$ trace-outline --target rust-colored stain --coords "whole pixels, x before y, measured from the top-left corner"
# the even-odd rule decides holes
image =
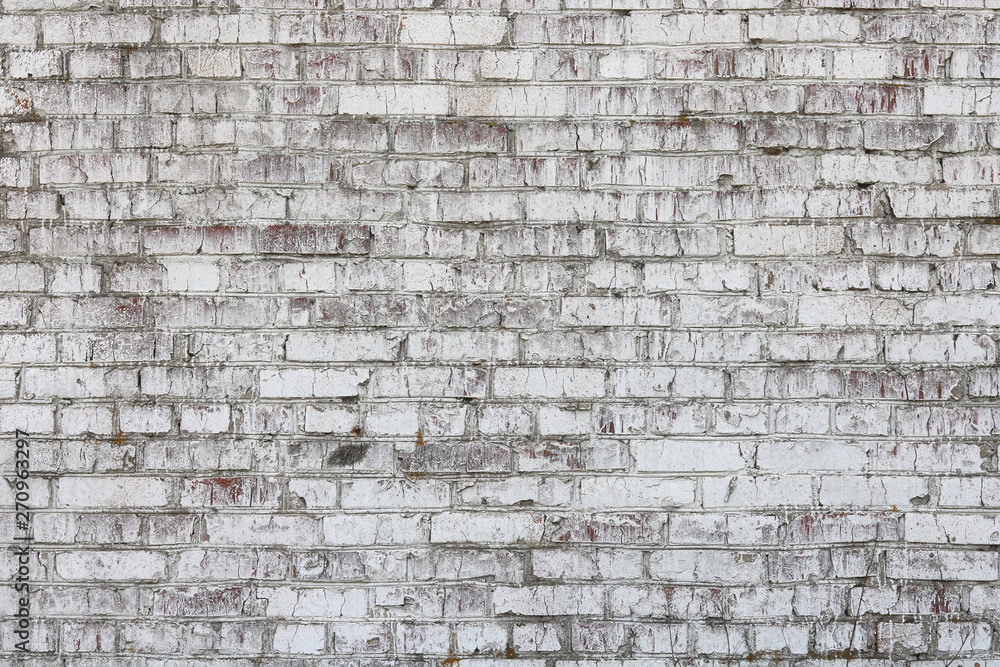
[[[276,497],[278,491],[276,485],[269,481],[255,478],[239,477],[216,477],[192,482],[190,487],[192,491],[200,489],[208,496],[207,501],[209,506],[232,506],[236,505],[249,506],[259,506]]]
[[[952,606],[951,601],[947,596],[947,590],[942,587],[935,588],[935,595],[931,607],[932,614],[942,614],[957,611]]]
[[[115,311],[123,316],[128,322],[137,324],[141,321],[142,313],[142,305],[138,299],[134,298],[129,300],[121,302],[115,305]]]

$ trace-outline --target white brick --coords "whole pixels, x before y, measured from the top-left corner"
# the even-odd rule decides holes
[[[364,545],[413,544],[426,543],[428,539],[428,529],[425,519],[419,515],[384,514],[353,514],[337,516],[329,516],[323,519],[324,543],[334,545]]]
[[[734,227],[735,250],[738,255],[757,256],[792,256],[801,255],[808,256],[837,254],[842,250],[844,241],[844,231],[842,227],[828,226],[812,226],[790,225],[786,226],[766,225]]]
[[[494,373],[494,392],[497,397],[539,397],[552,398],[575,397],[598,397],[604,395],[604,371],[595,369],[551,368],[499,368]]]
[[[274,632],[273,645],[275,652],[282,654],[297,654],[306,655],[323,653],[326,646],[325,642],[326,626],[322,624],[307,625],[299,624],[281,624],[276,627]]]
[[[540,542],[544,527],[544,517],[520,513],[478,513],[446,512],[433,516],[431,527],[431,543],[453,543],[519,544]]]
[[[507,20],[500,16],[492,16],[424,14],[413,14],[401,17],[399,29],[399,43],[422,44],[491,45],[499,43],[507,34]]]
[[[108,508],[145,507],[162,507],[167,504],[171,486],[162,479],[144,477],[138,478],[61,477],[58,481],[56,490],[58,507]]]
[[[58,554],[55,560],[56,572],[66,580],[136,581],[154,581],[166,578],[167,558],[165,554],[148,551],[81,551]]]
[[[636,470],[640,472],[699,472],[741,470],[748,464],[743,457],[738,443],[732,442],[671,441],[635,442],[632,448],[636,463]]]
[[[448,88],[444,86],[424,85],[376,85],[374,86],[345,86],[340,89],[339,111],[343,114],[362,115],[399,115],[404,114],[427,115],[443,115],[448,112],[449,102]]]
[[[333,397],[358,395],[358,387],[368,379],[367,371],[349,370],[317,370],[308,368],[264,369],[260,374],[260,393],[262,397],[290,398],[295,397]]]
[[[695,487],[693,480],[687,479],[612,478],[597,477],[581,479],[580,502],[585,507],[610,508],[655,507],[659,508],[689,505],[694,501]]]

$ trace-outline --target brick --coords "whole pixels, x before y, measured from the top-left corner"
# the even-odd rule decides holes
[[[230,550],[214,548],[210,549],[191,549],[180,551],[178,558],[178,581],[200,581],[249,579],[256,580],[271,580],[284,578],[288,570],[288,560],[286,555],[275,551],[259,550]]]
[[[338,371],[329,369],[325,371],[303,368],[290,368],[285,370],[273,369],[262,371],[260,378],[260,390],[262,395],[268,397],[317,397],[354,396],[358,394],[358,386],[367,380],[369,374],[351,370]]]
[[[600,587],[592,586],[564,586],[540,586],[520,588],[498,588],[494,593],[494,609],[497,614],[510,614],[540,616],[592,615],[603,613],[603,598]]]
[[[273,642],[275,652],[282,654],[318,654],[323,652],[326,646],[326,630],[324,625],[282,624],[276,627]]]
[[[8,55],[7,60],[7,66],[10,77],[16,79],[31,79],[55,77],[61,75],[63,70],[61,51],[49,49],[47,50],[15,52]]]
[[[913,316],[903,303],[895,299],[883,298],[870,298],[847,296],[805,297],[800,300],[798,317],[800,324],[806,325],[839,324],[843,326],[862,325],[877,326],[908,324]]]
[[[837,254],[841,251],[844,240],[844,230],[839,227],[762,226],[745,227],[741,226],[734,229],[734,240],[736,253],[740,255],[758,256],[817,255]]]
[[[627,41],[632,44],[651,44],[668,45],[710,43],[726,43],[742,41],[741,22],[737,16],[717,15],[661,15],[644,13],[631,17],[627,24]]]
[[[295,544],[306,545],[318,543],[319,522],[313,518],[298,516],[242,515],[214,515],[206,519],[207,542],[224,545],[231,544],[287,545]],[[248,542],[248,534],[253,536]]]
[[[171,616],[180,615],[203,616],[225,616],[238,615],[246,591],[238,587],[200,587],[191,589],[163,588],[155,591],[153,598],[153,613],[157,615]]]
[[[323,520],[324,543],[338,545],[395,544],[426,543],[429,538],[429,525],[425,519],[419,515],[399,515],[393,514],[371,515],[355,515],[330,516]]]
[[[161,29],[165,41],[172,43],[249,43],[267,41],[269,37],[271,21],[268,16],[240,15],[186,15],[168,16]]]
[[[709,446],[695,441],[672,441],[668,443],[645,443],[634,448],[637,470],[644,472],[677,472],[742,470],[746,465],[737,443],[713,443]]]
[[[499,117],[512,115],[536,117],[558,116],[564,114],[567,107],[566,93],[562,88],[517,87],[500,89],[494,88],[485,88],[477,90],[459,89],[455,98],[459,115],[475,117]]]
[[[173,421],[173,410],[170,406],[142,405],[127,405],[121,407],[119,411],[119,422],[121,431],[135,433],[166,433],[172,429]]]
[[[186,482],[181,491],[180,498],[180,506],[195,507],[260,507],[277,507],[279,487],[275,480],[263,478],[238,478],[215,478]]]
[[[928,490],[926,481],[919,478],[897,477],[876,480],[870,477],[829,477],[823,479],[820,491],[820,503],[827,507],[855,507],[862,505],[873,507],[900,506],[925,503]]]
[[[148,167],[146,156],[131,154],[120,154],[116,155],[89,155],[54,157],[41,159],[39,167],[39,177],[42,183],[65,184],[130,182],[143,182],[147,181]]]
[[[32,46],[36,43],[38,29],[35,17],[31,15],[17,14],[12,13],[0,18],[0,34],[4,35],[2,44],[9,45]]]
[[[395,360],[399,343],[391,338],[369,334],[320,334],[314,333],[306,334],[292,333],[285,342],[286,357],[287,361],[344,361],[367,360]]]
[[[660,551],[650,559],[650,573],[656,579],[671,579],[677,581],[703,581],[707,583],[742,583],[749,584],[762,582],[765,575],[765,565],[759,555],[751,553],[725,552],[712,552],[670,549]]]
[[[407,86],[403,85],[389,86],[344,86],[339,93],[339,113],[358,115],[445,115],[448,111],[448,97],[447,88],[440,86]]]
[[[60,481],[56,493],[60,507],[93,507],[111,508],[134,507],[161,507],[166,505],[170,491],[170,485],[162,479],[149,478],[113,479],[64,477]]]
[[[400,43],[435,44],[485,45],[498,44],[507,34],[507,21],[501,16],[467,16],[457,15],[453,16],[429,14],[427,15],[409,15],[401,18],[399,26]]]
[[[522,513],[473,515],[456,512],[446,512],[433,516],[430,539],[432,543],[538,543],[541,539],[544,527],[544,518]]]
[[[703,489],[705,507],[738,507],[750,505],[763,507],[776,506],[812,505],[813,498],[811,479],[803,475],[787,475],[780,476],[768,476],[756,478],[739,476],[719,479],[709,479]]]
[[[70,14],[61,16],[47,16],[42,21],[42,38],[46,44],[72,43],[119,43],[123,42],[146,43],[151,39],[153,32],[153,19],[147,16],[126,14],[116,15],[109,14],[91,16]]]
[[[595,477],[581,480],[581,495],[585,497],[584,505],[590,507],[608,508],[613,507],[675,507],[691,504],[694,500],[694,485],[690,479],[614,478]]]
[[[553,369],[497,369],[494,381],[496,394],[502,397],[525,396],[557,398],[568,396],[587,396],[594,397],[604,395],[604,373],[600,371],[552,368]]]
[[[98,579],[108,581],[155,581],[163,579],[166,575],[166,558],[164,554],[148,551],[89,551],[91,552],[63,553],[56,558],[55,567],[60,576],[68,580]]]
[[[916,304],[914,310],[914,322],[922,324],[932,319],[937,322],[951,322],[957,324],[975,324],[986,321],[993,317],[994,310],[997,306],[988,294],[977,295],[947,296],[927,299]]]
[[[985,552],[955,551],[913,550],[902,551],[893,550],[887,553],[887,575],[891,578],[948,581],[963,579],[975,581],[993,581],[997,578],[995,554]]]
[[[787,15],[771,16],[755,16],[749,21],[748,38],[771,42],[849,41],[859,36],[861,29],[861,22],[857,17],[830,15],[804,16]]]

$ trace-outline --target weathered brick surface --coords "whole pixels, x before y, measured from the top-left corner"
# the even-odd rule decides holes
[[[9,620],[0,634],[0,665],[87,667],[221,665],[568,667],[608,665],[996,666],[1000,648],[1000,482],[997,463],[1000,219],[1000,21],[996,0],[420,0],[0,0],[0,427],[5,477],[11,478],[13,430],[30,432],[33,458],[32,656],[16,664]],[[12,538],[12,486],[4,485],[2,537]],[[0,596],[5,616],[18,604],[11,585]]]

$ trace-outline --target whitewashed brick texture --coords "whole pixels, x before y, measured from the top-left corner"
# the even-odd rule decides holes
[[[14,429],[30,432],[33,471],[32,652],[16,655],[12,631],[14,559],[4,551],[0,667],[300,667],[1000,667],[1000,369],[1000,3],[984,0],[0,0],[0,453],[4,543],[13,537]]]

